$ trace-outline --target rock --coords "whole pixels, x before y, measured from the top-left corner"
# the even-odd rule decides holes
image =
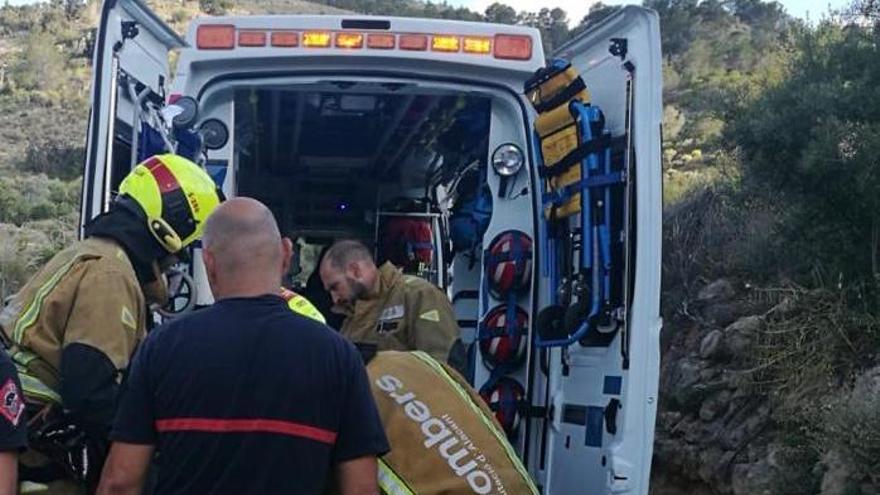
[[[732,464],[738,453],[730,451],[726,451],[722,456],[715,467],[716,472],[724,478],[726,478],[726,476],[729,472]]]
[[[729,300],[734,297],[736,292],[732,284],[727,279],[720,279],[711,283],[700,290],[697,296],[697,300],[701,302],[707,302],[724,301]]]
[[[688,417],[680,422],[677,426],[676,430],[681,433],[682,437],[687,443],[694,444],[703,444],[711,435],[710,428],[698,418],[694,417]]]
[[[725,328],[724,333],[728,334],[736,332],[739,333],[753,334],[760,330],[763,320],[761,316],[746,316],[739,319]]]
[[[716,447],[711,447],[702,450],[699,455],[700,467],[698,471],[698,474],[701,480],[710,485],[717,485],[716,481],[718,477],[717,474],[717,467],[720,465],[724,452],[720,449]]]
[[[861,495],[880,495],[880,484],[868,483],[863,483],[860,488]]]
[[[740,303],[731,302],[710,303],[702,311],[704,319],[714,326],[721,327],[725,327],[736,321],[743,313],[744,305]]]
[[[725,336],[725,352],[735,360],[740,360],[747,357],[752,347],[753,341],[750,335],[739,333],[733,333]]]
[[[731,484],[733,493],[736,495],[751,495],[750,490],[748,473],[751,466],[750,464],[735,464],[732,469]]]
[[[727,354],[735,359],[746,357],[750,351],[756,334],[760,331],[763,321],[761,317],[757,316],[748,316],[739,319],[725,328],[724,333],[724,350]]]
[[[737,464],[733,466],[731,480],[732,493],[735,495],[771,495],[769,486],[774,477],[772,469],[766,459],[755,463],[743,464]]]
[[[766,425],[769,420],[769,409],[765,404],[755,410],[751,407],[736,412],[731,422],[718,438],[720,444],[725,450],[736,451],[740,449],[744,444],[752,440]]]
[[[701,399],[699,390],[695,387],[699,383],[701,372],[704,368],[704,363],[695,357],[687,357],[680,360],[675,367],[668,386],[668,393],[671,399],[673,408],[683,411],[688,411],[696,407]]]
[[[715,380],[722,375],[722,371],[717,368],[706,368],[700,372],[700,382],[707,382]]]
[[[821,483],[820,495],[844,495],[851,493],[848,489],[854,474],[849,464],[845,462],[839,453],[835,451],[828,451],[822,458],[820,462],[826,468]]]
[[[658,413],[658,422],[660,429],[664,431],[671,432],[675,429],[676,425],[682,420],[682,415],[680,412],[670,411],[666,411]]]
[[[867,397],[880,394],[880,366],[878,366],[868,370],[857,377],[853,388],[852,395],[855,396]]]
[[[705,422],[710,422],[726,411],[730,405],[731,392],[724,390],[705,401],[702,405],[698,416]]]
[[[722,352],[722,342],[723,332],[719,330],[713,330],[702,339],[700,346],[700,357],[707,360],[715,358],[720,356]]]

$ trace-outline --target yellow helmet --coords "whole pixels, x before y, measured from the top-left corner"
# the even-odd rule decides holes
[[[164,249],[171,253],[176,253],[201,236],[205,220],[223,199],[222,193],[207,173],[198,165],[182,157],[172,154],[163,154],[154,156],[137,165],[123,180],[119,188],[120,198],[127,197],[137,203],[146,215],[148,229]]]

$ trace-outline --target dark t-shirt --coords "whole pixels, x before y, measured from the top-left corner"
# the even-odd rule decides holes
[[[27,435],[26,422],[24,410],[25,406],[22,390],[16,368],[5,351],[0,347],[0,451],[21,450],[27,447]]]
[[[354,346],[326,326],[291,312],[284,300],[275,296],[223,299],[211,307],[157,328],[150,334],[135,357],[111,437],[114,441],[156,445],[158,477],[156,493],[171,494],[320,493],[325,487],[333,464],[365,456],[383,454],[390,449],[370,391],[365,368]]]

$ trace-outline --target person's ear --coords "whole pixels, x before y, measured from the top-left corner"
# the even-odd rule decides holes
[[[209,284],[213,286],[216,282],[216,276],[217,272],[216,265],[216,259],[212,251],[207,248],[202,248],[202,258],[205,268],[206,275],[208,279]]]
[[[360,281],[363,273],[359,261],[353,261],[348,264],[347,275],[351,278],[355,280]]]
[[[293,243],[289,238],[285,237],[281,239],[282,261],[282,276],[286,275],[290,271],[293,254]]]

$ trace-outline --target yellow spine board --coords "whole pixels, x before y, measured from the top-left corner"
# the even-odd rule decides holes
[[[539,115],[535,123],[535,129],[541,141],[541,149],[545,168],[552,168],[569,153],[580,146],[581,140],[577,130],[576,122],[569,109],[569,101],[577,100],[587,104],[591,101],[589,92],[584,89],[565,102]],[[553,98],[580,77],[570,66],[568,69],[553,76],[529,93],[528,97],[534,106]],[[564,188],[581,180],[580,166],[577,164],[560,174],[546,180],[546,190],[550,192]],[[545,214],[548,219],[557,219],[566,217],[580,212],[581,194],[577,193],[572,195],[566,202],[554,208],[545,208]]]

